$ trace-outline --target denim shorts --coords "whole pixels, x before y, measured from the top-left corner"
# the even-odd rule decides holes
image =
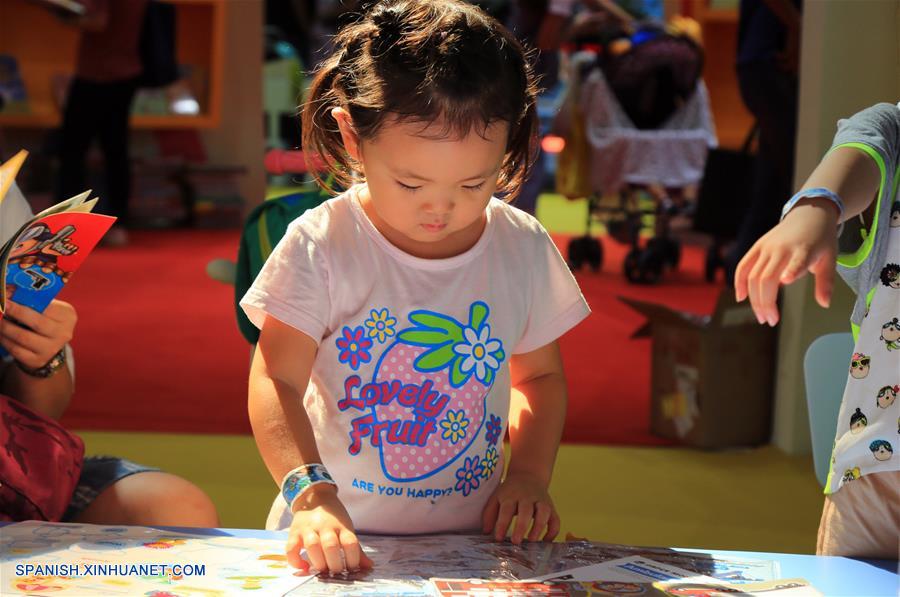
[[[81,513],[96,499],[99,494],[113,484],[124,478],[137,473],[148,472],[156,472],[160,469],[143,466],[122,458],[103,456],[91,456],[84,459],[83,469],[69,505],[63,517],[63,522],[69,522]]]

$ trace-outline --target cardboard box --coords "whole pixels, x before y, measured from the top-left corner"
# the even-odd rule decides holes
[[[647,317],[647,323],[635,332],[632,337],[652,337],[651,433],[688,445],[703,448],[719,448],[758,445],[769,442],[776,361],[776,334],[774,329],[758,323],[748,303],[735,303],[731,289],[723,289],[712,316],[703,317],[670,309],[664,306],[622,297],[618,299]]]

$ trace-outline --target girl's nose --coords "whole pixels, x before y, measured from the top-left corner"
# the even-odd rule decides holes
[[[426,207],[426,212],[438,215],[444,215],[451,212],[455,206],[455,202],[452,197],[445,196],[433,200]]]

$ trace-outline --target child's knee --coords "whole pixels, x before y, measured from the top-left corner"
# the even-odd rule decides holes
[[[180,477],[171,474],[158,472],[150,472],[133,475],[121,480],[121,492],[128,503],[128,510],[136,514],[132,524],[200,527],[216,527],[219,523],[218,516],[214,505],[209,496],[194,484]]]

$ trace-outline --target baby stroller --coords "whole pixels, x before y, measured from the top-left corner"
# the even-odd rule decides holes
[[[558,190],[569,198],[586,197],[589,205],[585,235],[569,242],[568,261],[573,270],[585,264],[598,271],[603,259],[601,244],[590,233],[592,222],[603,221],[613,239],[633,246],[622,265],[626,278],[633,283],[656,284],[666,266],[677,267],[680,259],[680,244],[670,236],[670,217],[691,211],[684,192],[701,181],[708,149],[717,145],[706,89],[700,77],[703,60],[701,47],[691,39],[654,27],[639,29],[634,34],[575,52],[571,57],[569,73],[570,94],[565,111],[560,117],[570,156],[561,155],[557,181]],[[644,247],[639,244],[643,222],[646,215],[655,215],[655,234]],[[650,192],[654,208],[641,207],[640,194]],[[613,207],[603,204],[601,197],[616,197],[619,203]]]

